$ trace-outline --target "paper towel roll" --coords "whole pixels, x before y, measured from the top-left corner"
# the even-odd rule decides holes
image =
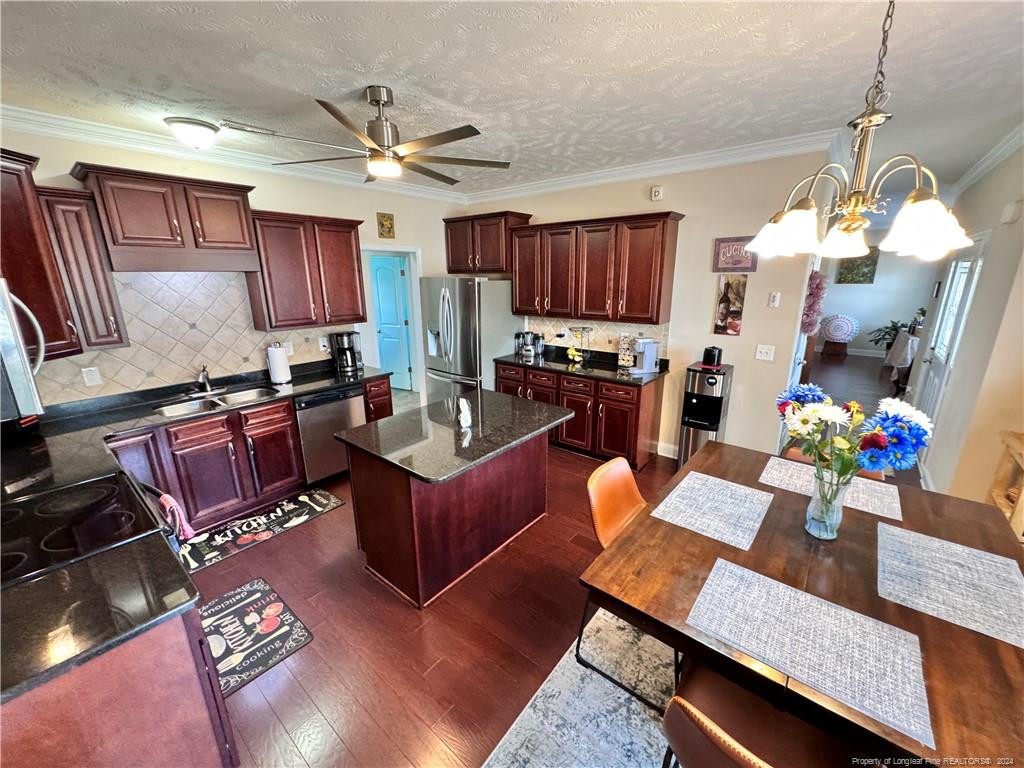
[[[291,382],[291,372],[286,349],[278,343],[267,348],[267,354],[268,366],[271,382],[277,384],[285,384]]]

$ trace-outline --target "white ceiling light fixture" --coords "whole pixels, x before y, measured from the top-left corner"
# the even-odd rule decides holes
[[[972,244],[952,212],[938,197],[938,186],[935,174],[911,154],[898,154],[884,161],[869,180],[870,155],[875,131],[893,116],[881,109],[891,97],[885,86],[884,64],[896,0],[890,0],[882,27],[882,40],[873,83],[865,94],[866,109],[847,124],[855,130],[851,147],[852,177],[841,163],[829,162],[794,186],[785,207],[773,216],[746,248],[764,257],[789,256],[799,253],[811,253],[830,258],[852,258],[869,253],[863,232],[871,225],[863,212],[885,213],[889,200],[880,198],[881,188],[890,176],[903,170],[914,170],[915,187],[898,212],[886,237],[879,245],[880,249],[931,261],[940,259],[951,251]],[[818,209],[812,197],[821,179],[829,180],[831,196],[823,212],[826,222],[834,216],[839,216],[823,241],[819,241]],[[804,196],[793,204],[797,191],[809,184]],[[930,189],[923,185],[926,176]]]
[[[178,140],[185,145],[197,150],[206,150],[215,142],[219,127],[211,123],[196,119],[181,117],[166,117],[164,121]]]

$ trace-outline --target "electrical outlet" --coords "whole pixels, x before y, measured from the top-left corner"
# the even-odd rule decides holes
[[[286,351],[286,355],[290,357],[294,355],[294,349],[292,341],[289,340],[284,343],[284,347]]]
[[[768,307],[773,308],[778,308],[781,303],[781,292],[777,291],[773,291],[769,293],[768,303]]]
[[[102,386],[103,380],[97,367],[89,367],[80,369],[86,386]]]
[[[320,336],[318,339],[319,350],[324,353],[329,353],[328,338],[325,336]]]
[[[650,197],[651,201],[661,201],[663,198],[663,187],[659,185],[655,185],[650,188]]]
[[[758,360],[766,361],[770,362],[774,361],[775,350],[775,346],[771,345],[757,345],[755,357]]]

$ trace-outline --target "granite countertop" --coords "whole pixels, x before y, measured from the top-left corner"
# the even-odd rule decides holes
[[[99,553],[25,583],[12,585],[0,594],[0,620],[3,630],[0,640],[0,701],[7,701],[104,652],[193,607],[199,598],[196,588],[159,530],[138,540]]]
[[[48,409],[37,429],[20,434],[4,434],[0,464],[2,468],[2,501],[8,502],[28,494],[53,490],[109,475],[119,470],[119,466],[104,444],[104,438],[114,434],[126,434],[170,423],[177,423],[282,399],[316,393],[390,374],[386,371],[367,367],[362,374],[341,376],[332,368],[312,371],[303,375],[296,375],[290,385],[270,385],[268,379],[255,375],[244,381],[227,383],[229,390],[261,385],[275,388],[275,394],[262,399],[220,409],[173,417],[163,416],[154,412],[155,406],[177,399],[195,387],[191,384],[134,393],[124,396],[81,401]],[[213,381],[215,387],[223,385],[218,381]]]
[[[449,480],[572,418],[572,410],[484,390],[459,398],[468,403],[472,420],[471,428],[463,430],[458,423],[459,407],[451,400],[439,401],[336,434],[336,439],[379,457],[423,481],[434,483]]]
[[[628,369],[619,368],[613,363],[593,359],[583,364],[570,363],[567,359],[551,358],[543,358],[530,363],[515,355],[508,355],[494,358],[494,362],[501,363],[571,375],[579,377],[633,386],[642,386],[652,382],[668,374],[667,361],[663,361],[663,366],[656,372],[638,375],[629,374]]]

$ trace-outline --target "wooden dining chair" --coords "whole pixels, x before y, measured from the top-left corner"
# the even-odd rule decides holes
[[[595,533],[602,548],[607,548],[640,512],[647,503],[638,488],[632,471],[626,459],[619,457],[600,465],[589,477],[587,487]],[[581,647],[584,628],[599,608],[590,601],[588,594],[576,642],[575,655],[578,663],[600,675],[660,714],[662,708],[637,691],[618,680],[583,657]],[[681,667],[681,661],[678,652],[675,653],[675,667],[677,675]]]
[[[773,704],[734,682],[701,665],[690,662],[686,666],[674,696],[665,710],[662,723],[668,744],[662,768],[672,768],[673,764],[688,768],[787,768],[791,766],[810,768],[850,765],[851,752],[844,743],[791,713],[776,708]]]
[[[813,459],[803,453],[799,447],[794,446],[786,450],[781,457],[785,459],[807,464],[813,464]],[[858,472],[858,475],[866,478],[883,482],[885,481],[885,476],[884,471],[872,471],[863,469]]]

